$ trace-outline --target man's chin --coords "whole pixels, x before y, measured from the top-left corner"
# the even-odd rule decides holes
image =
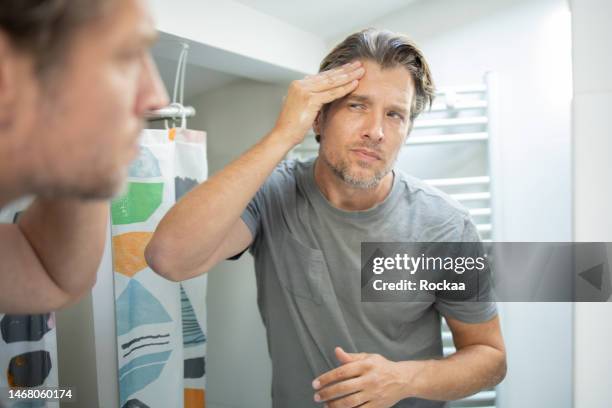
[[[350,186],[355,188],[368,189],[378,186],[381,180],[373,174],[363,174],[363,172],[355,173],[357,172],[344,172],[341,178],[344,182]]]
[[[127,169],[116,173],[111,177],[107,176],[106,178],[100,180],[92,186],[82,189],[80,195],[82,199],[92,199],[96,200],[109,199],[114,199],[123,195],[127,192],[128,185],[127,178]]]
[[[389,172],[373,168],[367,168],[367,169],[355,166],[350,170],[342,172],[341,180],[354,187],[365,189],[370,189],[378,186]]]

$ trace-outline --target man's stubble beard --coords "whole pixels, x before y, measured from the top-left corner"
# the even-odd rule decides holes
[[[393,164],[384,167],[382,170],[375,172],[373,176],[365,179],[360,178],[353,174],[351,174],[350,165],[346,160],[341,159],[328,158],[328,156],[323,150],[320,155],[323,161],[332,171],[332,173],[342,181],[352,187],[362,189],[371,189],[377,187],[386,175],[392,170]],[[363,168],[368,168],[368,163],[361,161],[357,161],[358,165]]]

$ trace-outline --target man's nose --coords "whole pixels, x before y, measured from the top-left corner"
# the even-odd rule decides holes
[[[363,132],[363,137],[369,138],[373,141],[377,142],[381,142],[384,138],[384,114],[379,112],[372,112],[367,115],[365,126]]]
[[[159,74],[159,72],[150,54],[147,54],[143,63],[144,64],[136,109],[136,111],[139,116],[143,116],[147,111],[159,109],[169,104],[169,97]]]

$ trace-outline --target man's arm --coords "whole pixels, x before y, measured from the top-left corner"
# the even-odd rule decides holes
[[[148,264],[154,271],[168,279],[178,281],[191,278],[207,271],[219,261],[241,251],[251,243],[252,238],[248,229],[240,218],[241,213],[275,167],[291,148],[291,144],[283,140],[283,135],[272,132],[233,162],[182,197],[180,201],[170,209],[160,222],[151,240],[145,250],[145,256]]]
[[[486,322],[473,324],[464,323],[452,318],[446,318],[452,332],[457,352],[440,360],[407,361],[393,362],[377,354],[359,353],[347,353],[338,347],[336,354],[342,365],[318,377],[313,383],[315,401],[327,401],[329,408],[361,406],[368,407],[390,407],[400,400],[411,397],[446,401],[460,399],[496,385],[504,378],[506,371],[506,360],[504,344],[499,324],[499,318],[496,317]]]
[[[486,322],[480,323],[466,323],[447,317],[446,319],[453,336],[456,352],[444,359],[424,361],[414,380],[412,393],[421,398],[439,400],[456,400],[476,393],[484,389],[492,387],[502,381],[506,373],[506,353],[498,316]],[[408,373],[412,372],[412,367],[405,367]]]
[[[41,313],[58,309],[76,301],[95,284],[96,274],[105,244],[109,206],[107,201],[58,200],[37,199],[21,216],[17,224],[0,224],[0,312],[9,313]]]
[[[179,281],[196,276],[207,271],[218,262],[243,250],[250,244],[253,238],[240,217],[249,202],[277,165],[294,146],[302,141],[322,106],[349,93],[357,87],[357,79],[364,75],[357,64],[340,68],[292,82],[283,107],[274,129],[255,145],[237,159],[185,195],[162,219],[145,251],[146,260],[154,271],[170,280]]]

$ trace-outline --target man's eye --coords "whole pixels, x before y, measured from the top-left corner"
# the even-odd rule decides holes
[[[389,112],[389,114],[388,115],[395,118],[402,120],[404,119],[403,115],[400,114],[396,112]]]
[[[355,103],[351,103],[350,102],[349,107],[354,108],[363,108],[363,106],[364,105]]]

